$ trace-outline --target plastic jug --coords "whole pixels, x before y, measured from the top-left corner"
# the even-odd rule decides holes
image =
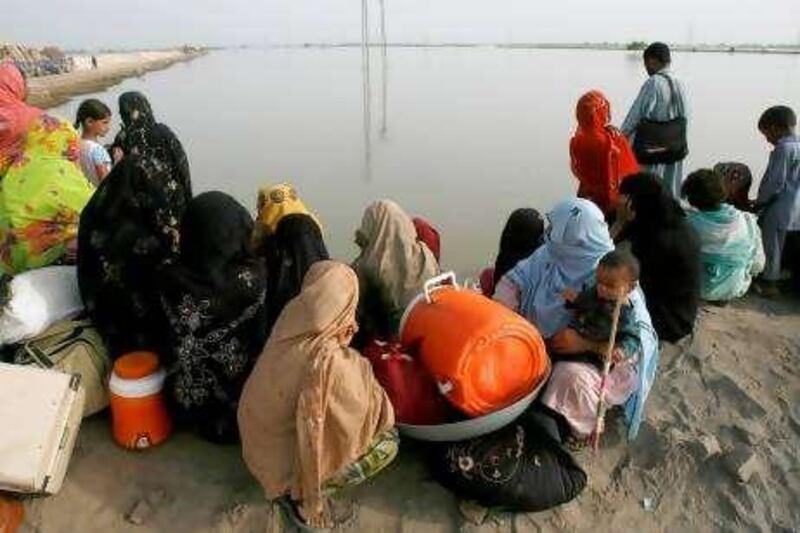
[[[508,406],[529,394],[549,375],[550,363],[542,337],[533,325],[514,312],[474,291],[458,288],[453,272],[426,281],[424,291],[408,307],[401,322],[400,333],[402,345],[416,352],[438,384],[440,390],[452,404],[469,416],[475,417],[491,413]]]
[[[130,449],[143,449],[160,444],[170,436],[173,426],[172,420],[167,410],[162,394],[166,373],[160,366],[158,356],[151,352],[133,352],[120,357],[115,363],[109,385],[113,437],[120,446]]]

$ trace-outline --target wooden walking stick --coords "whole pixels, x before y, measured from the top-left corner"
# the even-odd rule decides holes
[[[595,429],[592,436],[592,445],[595,452],[597,452],[599,448],[600,435],[604,428],[604,420],[607,408],[605,401],[605,395],[608,378],[612,361],[613,353],[616,343],[616,338],[621,310],[625,295],[621,292],[616,300],[612,318],[612,325],[606,351],[601,382],[596,413],[596,422]]]

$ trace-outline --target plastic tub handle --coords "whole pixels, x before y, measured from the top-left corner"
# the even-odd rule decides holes
[[[423,287],[424,296],[427,303],[432,303],[432,293],[437,290],[439,290],[448,286],[452,286],[458,289],[458,286],[455,273],[452,270],[429,279],[425,283]],[[449,283],[444,283],[449,281]]]
[[[436,383],[441,394],[446,396],[447,395],[454,389],[452,382],[448,381],[445,381]]]

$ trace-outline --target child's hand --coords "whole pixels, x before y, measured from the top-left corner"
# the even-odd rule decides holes
[[[612,363],[618,364],[626,360],[627,356],[625,352],[620,348],[618,347],[613,350],[611,355]]]
[[[577,300],[578,296],[578,292],[572,289],[567,288],[563,290],[561,295],[564,301],[569,303],[573,303]]]
[[[617,210],[617,222],[618,222],[624,225],[630,223],[635,219],[636,215],[632,205],[632,202],[629,198],[624,201],[619,203]]]

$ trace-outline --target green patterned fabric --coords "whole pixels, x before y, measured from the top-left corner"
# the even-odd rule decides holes
[[[398,453],[400,441],[398,431],[394,428],[383,433],[376,439],[367,452],[354,462],[344,468],[323,484],[323,494],[329,496],[345,488],[358,485],[375,476],[393,461]]]
[[[13,155],[12,159],[0,169],[0,272],[13,275],[21,272],[55,263],[64,255],[68,243],[77,237],[80,213],[94,192],[94,188],[84,176],[79,164],[80,144],[78,135],[69,123],[45,114],[36,119],[30,126],[20,152]]]

